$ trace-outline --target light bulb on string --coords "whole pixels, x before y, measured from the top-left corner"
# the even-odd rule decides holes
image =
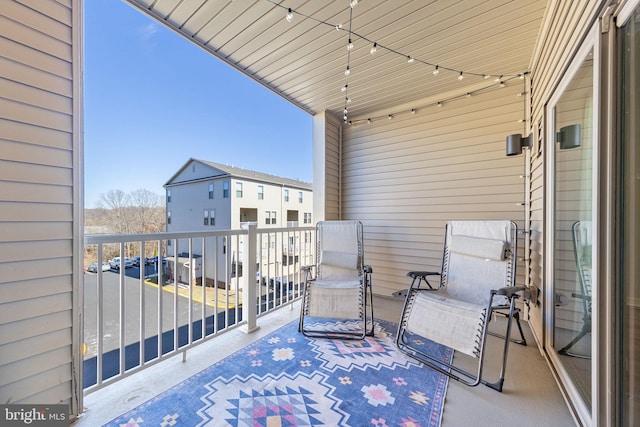
[[[437,107],[442,107],[442,105],[443,105],[441,101],[438,101],[437,103]]]
[[[340,31],[342,28],[342,24],[339,24],[335,26],[336,31]]]
[[[348,87],[348,85],[344,85],[341,89],[341,92],[346,92]]]
[[[483,75],[484,79],[489,79],[491,76],[492,75]]]
[[[350,0],[350,7],[353,8],[358,4],[358,0]]]
[[[374,43],[370,50],[370,54],[372,55],[376,53],[377,51],[377,44],[375,41]]]
[[[463,80],[464,76],[463,77],[463,73],[461,70],[458,77],[458,80]]]
[[[344,76],[349,76],[350,74],[350,68],[348,65],[344,73],[346,75]]]
[[[407,56],[407,63],[412,63],[414,62],[414,58],[410,57],[412,56]]]
[[[499,83],[499,87],[502,88],[506,87],[505,86],[505,83],[501,80]]]
[[[354,46],[351,39],[348,40],[347,49],[348,51],[352,50]]]
[[[435,67],[433,71],[433,75],[438,75],[439,73],[439,66],[437,65],[435,65]]]

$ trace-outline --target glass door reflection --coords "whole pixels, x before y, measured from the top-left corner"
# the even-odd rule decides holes
[[[593,221],[594,202],[593,198],[594,122],[593,51],[591,51],[574,74],[553,108],[553,118],[555,138],[553,156],[554,201],[553,224],[553,318],[551,335],[553,339],[553,347],[564,370],[587,407],[591,409],[591,386],[592,366],[591,362],[592,282],[591,271],[593,263]]]

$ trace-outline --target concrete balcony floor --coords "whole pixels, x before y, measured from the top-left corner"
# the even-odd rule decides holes
[[[469,387],[453,380],[449,381],[445,402],[442,423],[442,427],[487,425],[498,426],[550,426],[559,427],[576,425],[547,363],[536,346],[527,324],[523,322],[528,346],[510,345],[507,373],[503,392],[499,393],[485,386]],[[233,329],[188,351],[184,363],[181,355],[177,355],[86,396],[84,402],[87,411],[73,424],[78,427],[93,427],[104,424],[139,405],[256,340],[297,318],[299,313],[299,301],[258,319],[259,330],[249,335],[240,328]],[[374,301],[374,317],[397,323],[402,309],[402,300],[376,297]],[[500,360],[500,355],[494,349],[500,346],[488,344],[488,360]],[[489,365],[488,372],[494,372]]]

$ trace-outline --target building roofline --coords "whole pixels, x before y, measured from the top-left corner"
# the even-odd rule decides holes
[[[312,184],[304,181],[282,177],[265,173],[204,160],[194,158],[190,158],[162,187],[167,187],[182,184],[207,180],[214,178],[217,179],[225,177],[234,178],[246,179],[254,181],[283,186],[308,190],[312,190]],[[218,175],[214,175],[207,177],[199,178],[195,180],[180,182],[172,182],[193,162],[197,162],[212,168],[220,170],[222,173]]]

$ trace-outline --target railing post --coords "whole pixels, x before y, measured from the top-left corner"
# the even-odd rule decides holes
[[[243,274],[241,279],[242,287],[242,312],[243,318],[246,322],[242,329],[247,333],[252,333],[258,329],[257,322],[257,300],[255,278],[256,278],[257,240],[257,222],[242,223],[242,228],[248,231],[244,238],[242,262],[243,264]]]

